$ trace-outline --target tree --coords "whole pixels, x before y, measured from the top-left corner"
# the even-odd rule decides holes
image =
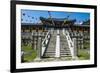
[[[85,21],[83,21],[83,25],[90,25],[90,19],[89,19]]]

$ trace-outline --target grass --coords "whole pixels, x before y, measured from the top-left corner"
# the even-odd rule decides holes
[[[78,56],[80,60],[86,60],[90,59],[90,55],[88,51],[83,49],[79,49],[78,52]]]
[[[27,46],[23,45],[22,44],[22,49],[25,53],[29,53],[28,54],[24,54],[23,58],[24,62],[30,62],[34,61],[35,57],[36,59],[37,54],[36,49],[35,51],[32,47],[32,45],[25,45]],[[87,49],[78,49],[78,56],[79,60],[86,60],[90,59],[90,54]],[[70,58],[67,58],[67,60],[70,60]],[[48,55],[48,57],[49,57],[49,56]]]
[[[33,51],[29,54],[24,55],[24,59],[26,62],[30,62],[34,60],[36,57],[37,56],[36,51]]]
[[[90,53],[89,52],[90,46],[89,42],[85,42],[84,45],[83,43],[84,49],[78,49],[78,56],[80,60],[86,60],[90,59]]]
[[[88,43],[84,43],[83,46],[84,44],[84,49],[89,49],[90,48],[90,44]]]
[[[33,51],[32,46],[30,45],[24,46],[26,45],[22,45],[22,49],[24,52],[28,52]]]
[[[31,62],[36,58],[37,54],[35,50],[34,51],[31,45],[24,46],[26,45],[22,45],[22,50],[26,53],[28,54],[24,54],[23,58],[24,62]]]

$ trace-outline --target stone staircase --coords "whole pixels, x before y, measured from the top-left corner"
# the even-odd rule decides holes
[[[52,34],[51,32],[51,37],[47,48],[44,55],[45,58],[51,58],[55,57],[55,53],[56,41],[57,31],[55,29]],[[72,57],[71,54],[70,50],[68,46],[68,41],[67,43],[66,37],[62,32],[62,30],[60,30],[60,57]]]
[[[66,37],[60,30],[60,56],[63,57],[71,57],[71,53],[69,47],[68,48],[68,43],[66,39]]]
[[[55,53],[56,41],[56,31],[53,31],[53,33],[51,33],[51,37],[47,48],[45,53],[44,56],[45,57],[49,58],[50,57],[55,57]]]

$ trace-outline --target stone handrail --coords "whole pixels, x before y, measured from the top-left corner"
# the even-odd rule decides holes
[[[66,31],[68,30],[64,31],[66,38],[67,39],[69,48],[71,52],[72,58],[76,57],[74,55],[74,43],[71,38],[68,31]]]
[[[42,45],[41,56],[43,56],[45,51],[47,47],[48,41],[49,43],[50,35],[50,31],[48,31],[42,43]]]

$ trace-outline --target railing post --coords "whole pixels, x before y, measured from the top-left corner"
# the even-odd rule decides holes
[[[73,38],[74,45],[74,49],[73,53],[74,51],[74,56],[77,57],[77,51],[76,42],[76,38]]]

